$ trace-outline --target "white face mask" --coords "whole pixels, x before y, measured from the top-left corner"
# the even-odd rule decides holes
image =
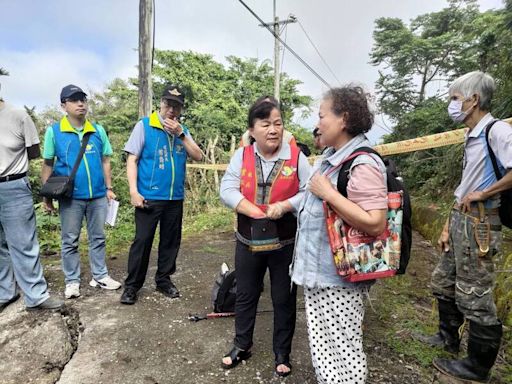
[[[464,111],[462,111],[463,101],[461,100],[451,100],[448,106],[448,113],[451,119],[455,122],[457,122],[462,123],[468,116],[468,112],[472,107],[468,108],[468,110]]]

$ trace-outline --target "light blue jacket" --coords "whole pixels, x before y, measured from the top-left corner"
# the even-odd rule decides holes
[[[353,288],[367,286],[372,283],[353,283],[345,282],[336,272],[332,254],[329,243],[324,214],[322,200],[315,196],[307,188],[298,212],[298,226],[295,247],[294,259],[289,269],[293,283],[311,288],[342,287],[349,287]],[[319,170],[323,175],[331,168],[336,166],[358,147],[372,147],[365,135],[361,134],[354,138],[336,152],[333,148],[328,148],[320,159],[316,161],[311,173],[312,176]],[[368,164],[377,167],[377,162],[386,182],[386,172],[384,164],[377,156],[369,155],[361,155],[354,160],[352,167],[361,164]],[[337,185],[339,171],[335,171],[329,177],[333,185]]]

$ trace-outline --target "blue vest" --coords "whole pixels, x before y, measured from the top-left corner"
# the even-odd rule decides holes
[[[138,163],[137,185],[139,193],[146,199],[151,200],[184,200],[184,192],[187,153],[181,139],[166,132],[161,124],[156,111],[149,117],[144,117],[142,120],[144,127],[144,146],[139,158]],[[184,132],[187,133],[188,129],[183,125]]]
[[[90,137],[83,157],[78,168],[75,178],[73,196],[74,199],[90,199],[104,197],[106,193],[102,163],[103,145],[101,137],[94,124],[86,121],[84,128],[84,134],[89,133]],[[78,132],[74,130],[65,116],[60,122],[56,123],[52,126],[55,144],[55,153],[56,161],[53,171],[53,175],[58,176],[69,176],[81,147],[81,141]]]

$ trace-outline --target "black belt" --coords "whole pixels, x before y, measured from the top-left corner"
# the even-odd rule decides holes
[[[23,173],[11,175],[0,177],[0,183],[3,182],[11,181],[15,180],[20,179],[26,176],[26,174],[28,173],[24,172]]]

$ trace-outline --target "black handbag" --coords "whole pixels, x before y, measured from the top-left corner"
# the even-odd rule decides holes
[[[249,249],[253,252],[269,251],[273,250],[280,249],[282,246],[279,239],[276,222],[273,220],[266,218],[261,219],[251,219],[251,239]]]
[[[83,135],[81,148],[72,170],[69,176],[50,176],[40,190],[40,196],[52,199],[71,198],[73,194],[74,184],[74,179],[80,163],[83,157],[90,136],[89,132]]]

